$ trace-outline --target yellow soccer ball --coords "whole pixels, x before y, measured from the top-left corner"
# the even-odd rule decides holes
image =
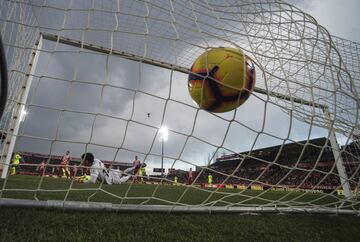
[[[188,79],[188,89],[192,98],[198,105],[202,109],[213,112],[226,112],[235,109],[244,103],[249,97],[254,88],[256,77],[255,66],[251,59],[244,54],[240,49],[228,48],[214,48],[205,52],[198,57],[192,65]]]

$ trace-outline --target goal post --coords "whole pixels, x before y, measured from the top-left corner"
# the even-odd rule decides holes
[[[27,71],[19,93],[18,100],[13,110],[12,109],[11,120],[9,126],[10,134],[5,138],[2,154],[4,154],[1,158],[0,167],[1,172],[2,170],[1,178],[3,179],[7,178],[10,165],[14,148],[20,127],[20,123],[24,120],[26,113],[25,109],[29,93],[37,63],[39,57],[43,39],[40,34],[39,40],[35,45],[34,51],[31,54],[29,62]]]
[[[3,37],[9,70],[9,92],[8,103],[0,123],[0,132],[7,135],[1,146],[0,171],[0,206],[23,206],[81,210],[142,211],[205,213],[227,212],[244,213],[284,213],[359,214],[358,192],[360,185],[359,96],[360,86],[359,66],[360,44],[332,36],[310,16],[291,4],[266,0],[251,2],[239,0],[219,1],[175,1],[171,0],[149,1],[145,0],[131,1],[108,0],[104,1],[19,1],[5,0],[0,3],[0,32]],[[255,64],[256,84],[248,100],[237,109],[224,113],[209,112],[201,109],[193,101],[188,91],[188,80],[193,62],[206,51],[218,47],[240,48]],[[124,170],[131,166],[135,156],[148,166],[124,184],[109,186],[104,180],[92,185],[75,183],[77,171],[85,171],[80,156],[85,152],[91,152],[109,168]],[[71,179],[66,179],[57,168],[65,152],[70,154]],[[19,153],[26,159],[15,175],[10,175],[11,160],[14,153]],[[161,127],[167,127],[168,137],[166,142],[161,137]],[[25,108],[29,114],[21,121]]]

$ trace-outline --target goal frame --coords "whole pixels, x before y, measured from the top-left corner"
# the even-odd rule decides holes
[[[2,169],[1,179],[6,179],[8,175],[12,155],[18,134],[21,121],[21,116],[25,107],[41,50],[42,46],[44,40],[51,41],[83,49],[105,54],[117,56],[130,60],[144,63],[159,67],[177,71],[185,74],[189,74],[191,70],[179,66],[140,56],[82,41],[63,37],[62,36],[44,32],[39,34],[39,39],[31,53],[27,70],[15,109],[12,114],[9,129],[12,133],[7,138],[3,150],[4,155],[1,159],[0,166]],[[0,206],[18,206],[56,208],[75,210],[103,210],[120,211],[124,210],[129,211],[156,211],[187,212],[203,212],[207,213],[218,212],[277,213],[318,213],[322,214],[330,213],[353,214],[359,214],[354,210],[350,210],[335,208],[291,208],[269,207],[236,207],[228,206],[222,207],[214,206],[209,207],[189,206],[147,205],[118,205],[105,203],[58,201],[40,201],[9,199],[0,198]],[[299,98],[297,98],[255,87],[253,92],[266,95],[287,101],[309,106],[316,108],[321,109],[327,122],[327,126],[329,131],[329,139],[343,190],[345,197],[344,202],[353,198],[350,188],[348,177],[345,171],[344,162],[341,156],[335,133],[336,129],[331,122],[329,108],[325,105]]]

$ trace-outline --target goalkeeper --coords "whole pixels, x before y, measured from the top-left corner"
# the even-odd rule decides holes
[[[75,179],[79,182],[94,184],[96,181],[98,179],[110,185],[115,184],[119,184],[123,183],[127,181],[138,172],[141,167],[145,167],[147,165],[144,163],[140,163],[134,167],[129,168],[124,170],[124,171],[112,169],[107,169],[103,163],[98,159],[96,159],[92,153],[84,153],[81,157],[83,161],[84,166],[90,167],[90,176],[82,177]]]

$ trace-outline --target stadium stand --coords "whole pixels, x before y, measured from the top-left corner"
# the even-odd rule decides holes
[[[329,140],[325,138],[318,138],[313,140],[290,143],[282,145],[265,148],[237,154],[227,155],[217,158],[215,162],[201,172],[197,179],[197,183],[207,183],[207,177],[210,172],[213,176],[213,183],[222,184],[234,184],[244,186],[260,185],[264,187],[275,187],[273,186],[307,189],[316,189],[329,190],[338,188],[340,184],[333,154],[331,149]],[[345,147],[341,147],[341,154],[344,161],[347,174],[350,180],[350,184],[352,188],[356,187],[359,181],[359,162],[356,158],[359,151],[359,146],[358,142],[354,142]]]

